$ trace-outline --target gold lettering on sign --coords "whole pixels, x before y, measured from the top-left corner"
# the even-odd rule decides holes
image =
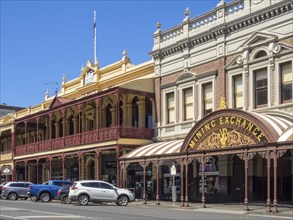
[[[239,130],[239,126],[243,132],[243,128],[252,135],[255,136],[260,142],[264,138],[264,134],[262,133],[261,129],[257,127],[254,123],[240,117],[234,116],[223,116],[225,117],[220,117],[212,120],[208,122],[203,125],[194,133],[194,137],[190,140],[189,147],[193,150],[199,141],[200,142],[204,135],[209,132],[213,133],[209,135],[214,135],[212,139],[215,140],[215,137],[219,143],[221,148],[222,148],[227,146],[227,142],[229,137],[231,138],[230,132],[228,130],[229,127],[231,130],[231,125],[235,126],[235,130]],[[218,133],[216,132],[215,134],[215,130],[217,126],[221,126]],[[225,129],[225,125],[230,126],[226,128]],[[235,132],[232,133],[235,134]]]

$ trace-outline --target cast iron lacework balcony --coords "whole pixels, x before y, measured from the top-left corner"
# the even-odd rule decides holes
[[[76,146],[113,140],[117,140],[120,138],[146,139],[151,139],[154,134],[154,129],[146,128],[128,127],[116,126],[112,126],[114,127],[102,128],[98,130],[81,133],[53,139],[19,146],[15,147],[14,153],[16,157],[17,156],[40,152],[53,150],[67,148]]]

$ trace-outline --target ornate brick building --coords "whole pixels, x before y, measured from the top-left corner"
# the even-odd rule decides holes
[[[158,117],[156,143],[141,147],[121,157],[122,181],[127,187],[141,188],[143,199],[151,197],[157,200],[158,205],[160,199],[172,199],[172,177],[169,167],[176,166],[177,171],[174,175],[177,197],[181,202],[181,206],[188,205],[188,201],[200,201],[204,208],[206,203],[220,201],[244,201],[245,207],[248,211],[248,201],[262,201],[267,203],[267,210],[270,211],[272,203],[276,213],[278,200],[292,202],[293,198],[293,106],[292,102],[293,24],[292,12],[293,4],[291,0],[238,0],[227,3],[221,0],[214,9],[202,15],[192,18],[190,10],[186,8],[184,20],[179,24],[165,31],[161,31],[161,23],[157,23],[157,30],[154,34],[154,45],[151,54],[154,60],[156,107]]]
[[[0,107],[0,134],[1,138],[0,143],[0,182],[8,181],[12,180],[13,162],[12,156],[11,139],[11,134],[13,130],[14,115],[13,113],[22,109],[24,108],[13,106],[9,106],[5,104],[1,104]]]
[[[14,113],[12,125],[8,136],[1,132],[1,140],[10,140],[10,151],[13,157],[13,179],[40,183],[50,179],[68,179],[72,180],[89,179],[101,179],[119,185],[119,164],[117,160],[122,154],[131,150],[135,147],[151,143],[154,131],[153,127],[155,123],[155,111],[153,69],[153,62],[149,61],[138,65],[132,65],[125,51],[121,60],[108,66],[100,68],[97,63],[87,62],[86,66],[82,68],[80,75],[75,79],[68,81],[63,76],[61,90],[54,96],[50,96],[46,91],[45,100],[39,104]]]

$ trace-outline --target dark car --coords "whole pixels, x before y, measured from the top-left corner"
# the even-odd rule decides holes
[[[64,186],[58,190],[57,195],[57,200],[61,201],[61,203],[70,204],[71,202],[70,198],[69,200],[69,196],[70,186],[68,185],[66,186]]]

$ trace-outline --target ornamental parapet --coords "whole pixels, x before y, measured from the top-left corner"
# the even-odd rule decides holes
[[[216,8],[200,16],[190,19],[188,14],[183,21],[178,25],[165,31],[161,31],[161,24],[157,26],[158,30],[154,33],[154,44],[151,54],[155,60],[162,59],[175,53],[180,52],[188,48],[190,49],[194,47],[227,35],[230,35],[235,32],[246,29],[259,23],[265,22],[283,14],[292,13],[293,7],[292,1],[283,0],[273,3],[263,0],[255,0],[251,2],[248,0],[238,0],[228,3],[221,1]]]

